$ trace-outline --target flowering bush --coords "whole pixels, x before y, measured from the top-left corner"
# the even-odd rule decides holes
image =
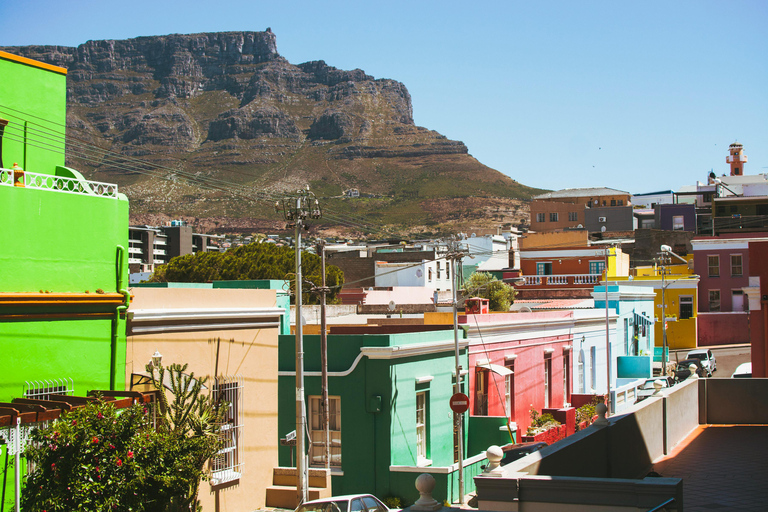
[[[529,412],[531,419],[531,423],[527,430],[526,435],[531,436],[543,432],[561,424],[559,421],[555,420],[551,413],[540,414],[532,405]]]
[[[222,409],[200,393],[204,380],[197,381],[183,373],[187,366],[173,365],[170,369],[175,386],[188,391],[178,393],[169,401],[165,396],[165,390],[161,389],[160,418],[157,429],[152,429],[146,407],[140,404],[118,411],[108,402],[99,400],[65,413],[46,428],[33,430],[25,455],[30,467],[21,498],[24,512],[67,512],[78,510],[93,512],[187,512],[198,509],[197,493],[201,479],[205,479],[204,464],[219,449],[218,428]],[[164,369],[156,383],[162,382]]]

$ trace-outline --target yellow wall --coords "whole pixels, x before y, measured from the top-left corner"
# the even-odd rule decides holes
[[[272,484],[272,468],[278,466],[277,397],[278,331],[278,327],[262,329],[240,329],[139,335],[129,336],[127,340],[126,371],[126,389],[129,389],[131,372],[144,373],[144,367],[156,349],[163,355],[163,365],[189,363],[188,372],[194,372],[196,376],[241,375],[244,381],[243,400],[243,429],[241,439],[241,460],[244,464],[239,484],[214,490],[206,481],[200,487],[200,499],[205,512],[233,512],[250,511],[265,506],[266,487]],[[147,309],[221,308],[240,307],[274,307],[276,302],[275,290],[132,288],[131,293],[135,296],[130,310]],[[218,370],[215,368],[218,354]]]

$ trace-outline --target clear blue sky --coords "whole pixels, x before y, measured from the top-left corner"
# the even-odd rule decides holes
[[[606,186],[637,193],[676,188],[705,179],[708,172],[727,173],[727,146],[738,139],[749,159],[746,174],[768,173],[768,1],[740,1],[504,1],[289,1],[169,1],[0,0],[0,45],[78,45],[90,39],[117,39],[164,34],[273,29],[280,54],[294,64],[317,59],[342,69],[360,68],[377,78],[391,78],[404,83],[412,95],[415,123],[465,143],[475,158],[525,184],[545,188]]]

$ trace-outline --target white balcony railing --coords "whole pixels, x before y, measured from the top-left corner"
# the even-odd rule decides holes
[[[574,284],[597,284],[602,274],[587,274],[585,275],[574,275]]]
[[[550,285],[563,285],[567,284],[568,279],[568,276],[564,275],[550,275],[548,276],[547,277],[547,284]]]
[[[599,283],[602,274],[564,274],[560,275],[544,275],[524,276],[525,281],[523,286],[540,286],[544,285],[548,286],[589,285],[594,285]]]
[[[542,276],[525,276],[525,285],[540,285],[542,280]]]
[[[116,184],[112,184],[85,180],[80,180],[73,178],[28,172],[24,171],[23,181],[26,188],[50,190],[59,192],[83,195],[89,195],[114,198],[118,198],[118,188]],[[13,186],[15,179],[15,173],[13,169],[0,169],[0,185]]]

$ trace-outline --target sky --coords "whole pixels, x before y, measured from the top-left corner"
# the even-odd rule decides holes
[[[0,46],[37,45],[77,46],[89,40],[118,39],[175,33],[273,30],[279,53],[293,64],[319,59],[342,70],[361,69],[376,78],[389,78],[404,83],[412,97],[415,123],[465,143],[474,158],[526,185],[548,189],[606,186],[636,194],[673,189],[703,181],[712,169],[719,175],[730,173],[725,161],[730,143],[741,142],[748,157],[745,174],[768,173],[768,4],[765,0],[691,1],[491,1],[415,0],[357,1],[231,0],[225,2],[195,1],[26,0],[19,2],[0,0]]]

